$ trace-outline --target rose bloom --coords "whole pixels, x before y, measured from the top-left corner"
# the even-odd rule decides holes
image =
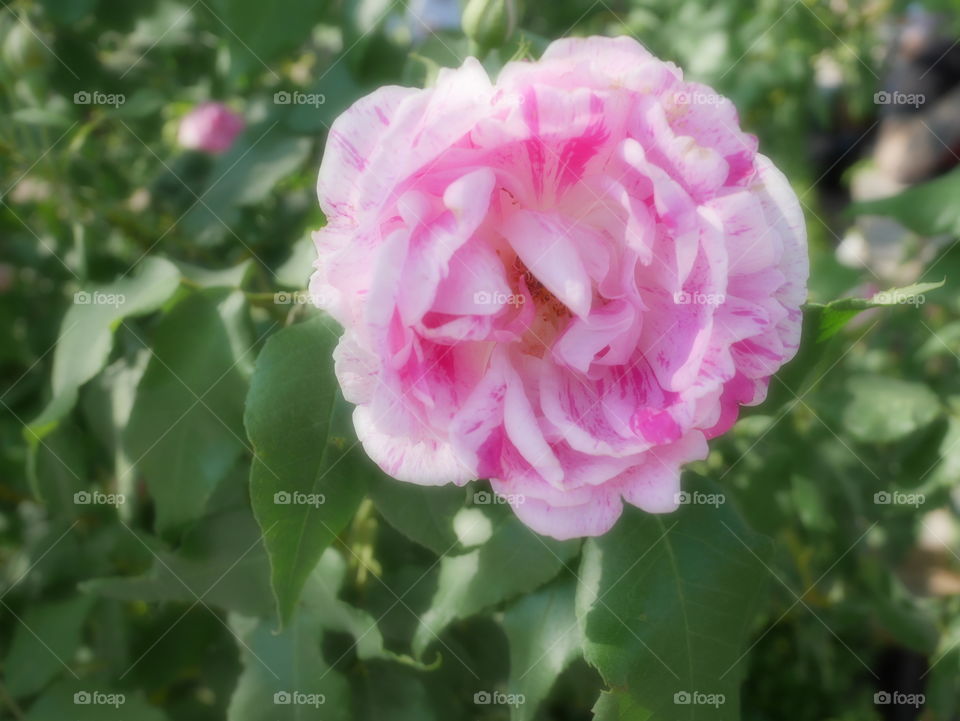
[[[560,539],[602,534],[615,523],[625,502],[657,514],[677,508],[681,465],[707,456],[707,441],[732,427],[740,406],[762,402],[769,377],[797,351],[808,267],[804,223],[798,201],[782,174],[758,151],[756,138],[740,131],[734,106],[707,87],[683,81],[680,69],[660,61],[631,39],[587,38],[554,41],[538,62],[511,62],[493,85],[478,61],[468,58],[459,69],[442,71],[434,88],[385,87],[360,100],[336,120],[330,132],[319,176],[318,194],[329,224],[314,235],[319,258],[310,285],[312,298],[345,328],[334,358],[344,397],[353,404],[355,429],[367,453],[385,472],[402,481],[433,486],[485,478],[531,529]]]
[[[235,139],[244,129],[244,119],[221,103],[207,102],[197,106],[182,119],[178,131],[178,143],[185,148],[215,154],[223,153],[231,147]]]

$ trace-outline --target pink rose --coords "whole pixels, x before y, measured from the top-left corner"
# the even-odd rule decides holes
[[[602,534],[616,522],[624,501],[656,514],[677,508],[681,465],[707,456],[707,441],[732,427],[740,405],[762,402],[770,376],[797,352],[808,268],[804,222],[796,197],[782,174],[757,149],[757,139],[740,131],[735,107],[706,86],[684,82],[677,67],[660,61],[631,39],[589,38],[554,41],[539,62],[510,62],[494,85],[472,57],[458,69],[442,71],[433,89],[385,87],[360,100],[333,123],[320,171],[318,193],[329,224],[314,235],[319,257],[311,281],[311,296],[346,329],[335,354],[337,375],[365,450],[387,474],[404,481],[434,486],[486,477],[526,524],[559,539]]]
[[[181,120],[178,132],[178,143],[184,148],[216,154],[224,152],[230,148],[236,138],[244,128],[243,118],[222,104],[215,102],[207,102],[197,106]]]

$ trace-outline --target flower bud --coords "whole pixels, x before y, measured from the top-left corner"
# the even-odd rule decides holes
[[[481,55],[504,44],[510,37],[516,28],[518,20],[518,0],[470,0],[464,11],[462,24],[465,35],[474,43]]]
[[[221,103],[207,102],[197,106],[181,120],[178,132],[178,142],[184,148],[201,151],[212,154],[219,154],[229,149],[244,127],[244,119]]]

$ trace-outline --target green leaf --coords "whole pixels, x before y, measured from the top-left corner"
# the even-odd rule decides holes
[[[905,647],[925,656],[929,656],[935,653],[939,639],[939,632],[936,621],[930,612],[905,593],[901,593],[902,598],[890,598],[887,594],[879,593],[871,597],[868,604],[864,604],[863,612],[865,616],[871,612],[875,614],[882,628]]]
[[[137,488],[138,478],[133,469],[133,458],[129,457],[123,444],[123,435],[128,423],[136,396],[136,390],[149,362],[150,352],[144,347],[135,352],[121,358],[106,368],[85,388],[81,404],[85,420],[95,435],[109,452],[113,465],[113,476],[116,480],[116,492],[122,494],[126,500],[118,509],[122,518],[128,521],[132,519],[136,511]]]
[[[229,624],[243,644],[242,660],[244,667],[228,709],[227,721],[294,721],[320,719],[327,721],[347,721],[349,717],[349,691],[346,680],[324,660],[321,646],[324,632],[337,622],[330,619],[332,586],[336,587],[339,582],[336,577],[342,567],[331,557],[338,555],[332,552],[324,557],[331,560],[328,568],[325,564],[317,568],[306,587],[301,601],[281,632],[276,632],[273,618],[255,619],[232,615]]]
[[[204,203],[212,208],[224,207],[229,203],[239,206],[248,206],[258,203],[270,193],[278,182],[292,173],[307,159],[311,146],[311,140],[286,136],[268,130],[265,137],[254,139],[256,145],[234,153],[223,154],[213,169],[214,177],[221,178],[204,198]]]
[[[106,364],[112,348],[114,330],[124,318],[148,313],[158,309],[174,292],[179,285],[180,273],[172,263],[157,257],[148,257],[140,266],[136,273],[111,284],[79,292],[74,297],[74,303],[65,315],[54,354],[52,376],[52,397],[46,409],[31,423],[28,431],[30,439],[35,442],[54,429],[60,419],[74,407],[79,387],[95,376]]]
[[[347,564],[342,554],[328,547],[305,583],[300,606],[306,605],[315,610],[321,619],[325,629],[349,634],[354,640],[353,649],[360,660],[391,660],[421,670],[430,668],[407,656],[399,655],[387,650],[376,620],[370,614],[339,599],[338,596],[346,578]]]
[[[415,51],[410,53],[403,74],[403,83],[426,87],[435,85],[440,69],[460,67],[464,58],[470,55],[469,42],[461,33],[444,32],[439,34],[433,33],[418,46]]]
[[[48,109],[40,108],[23,108],[16,111],[11,114],[11,119],[19,123],[44,127],[59,128],[61,132],[71,127],[72,123],[71,119],[57,112]]]
[[[847,389],[853,398],[844,411],[843,420],[845,428],[858,441],[881,443],[896,441],[931,423],[940,415],[941,409],[939,400],[935,393],[922,383],[881,376],[854,376],[847,380]]]
[[[311,235],[308,234],[293,244],[290,255],[274,272],[275,279],[280,285],[295,289],[307,288],[310,276],[313,271],[312,265],[317,256],[316,251]]]
[[[302,101],[291,105],[286,121],[287,126],[294,132],[304,134],[313,134],[327,132],[335,119],[359,97],[365,93],[352,76],[347,62],[340,61],[328,67],[307,90],[298,96]]]
[[[395,528],[411,540],[429,549],[438,555],[444,555],[456,547],[458,540],[453,523],[455,515],[464,506],[465,490],[454,486],[426,487],[405,483],[380,475],[374,475],[370,485],[370,495],[379,513]]]
[[[288,327],[272,336],[260,354],[247,400],[244,422],[255,453],[250,479],[252,507],[263,532],[271,566],[271,579],[282,624],[289,620],[304,583],[326,547],[351,519],[364,494],[364,478],[370,474],[369,466],[355,440],[350,419],[350,406],[341,398],[333,373],[332,351],[338,339],[334,322],[320,315],[300,324]]]
[[[930,472],[923,485],[932,489],[937,487],[952,488],[956,482],[956,478],[960,477],[960,418],[957,407],[958,398],[952,396],[949,400],[950,411],[947,417],[947,429],[942,439],[937,453],[938,459],[935,466]]]
[[[568,561],[575,556],[579,547],[579,541],[559,541],[536,534],[507,510],[494,514],[480,513],[478,508],[467,509],[477,517],[467,516],[469,528],[460,528],[458,535],[462,538],[471,534],[471,527],[490,525],[487,541],[468,553],[442,557],[437,588],[430,607],[422,616],[413,641],[414,656],[421,657],[426,649],[452,621],[469,617],[513,597],[532,591],[556,576]]]
[[[728,505],[689,504],[670,515],[651,515],[629,507],[611,532],[585,542],[577,599],[585,659],[598,670],[610,689],[594,708],[597,721],[656,718],[683,719],[739,719],[739,684],[746,667],[741,655],[768,571],[763,567],[772,550],[767,540],[748,531]],[[689,490],[702,494],[718,494],[714,485]],[[702,694],[697,703],[684,704],[685,694]],[[724,703],[711,706],[721,695]]]
[[[93,599],[81,595],[62,601],[42,602],[28,608],[16,625],[9,651],[4,661],[5,684],[10,694],[17,698],[34,694],[63,672],[71,662],[80,644],[83,626],[93,604]]]
[[[524,695],[524,703],[511,707],[511,720],[526,721],[535,718],[538,706],[547,696],[556,679],[579,654],[580,637],[575,610],[576,582],[571,578],[562,578],[515,602],[504,614],[502,622],[510,643],[510,674],[506,693]]]
[[[817,312],[821,314],[817,338],[817,342],[822,342],[839,332],[850,320],[861,312],[873,308],[906,305],[922,305],[925,301],[925,294],[941,287],[945,284],[945,280],[939,282],[919,283],[908,286],[881,291],[870,298],[841,298],[826,304],[809,303],[804,310],[811,312]]]
[[[256,204],[266,198],[278,183],[296,170],[307,158],[311,145],[310,139],[287,136],[272,127],[257,126],[247,130],[234,144],[230,150],[217,158],[210,172],[211,182],[183,218],[183,230],[201,243],[210,244],[220,240],[236,225],[241,207]]]
[[[88,481],[83,450],[85,438],[72,423],[62,423],[57,429],[38,442],[34,451],[27,454],[27,476],[35,497],[46,505],[49,513],[62,517],[73,518],[77,515],[79,508],[74,501],[74,494],[85,489]]]
[[[248,312],[243,293],[217,289],[191,293],[173,307],[156,328],[152,357],[139,384],[124,439],[125,450],[147,482],[156,505],[156,524],[161,534],[173,538],[188,524],[202,517],[208,498],[245,449],[242,424],[243,402],[248,386],[250,340],[247,336]]]
[[[820,485],[798,471],[790,477],[790,497],[799,521],[805,526],[815,531],[825,533],[835,529],[835,521]]]
[[[74,24],[81,19],[92,10],[96,3],[96,0],[42,0],[41,4],[44,8],[45,14],[55,22],[66,25]]]
[[[202,31],[197,27],[199,13],[206,7],[207,3],[195,5],[185,4],[177,0],[167,0],[136,9],[136,23],[126,39],[131,51],[139,53],[149,53],[154,61],[165,52],[177,52],[195,42],[196,33]],[[133,92],[153,96],[158,94],[165,99],[164,106],[170,102],[161,91],[151,87],[145,87]],[[144,57],[136,67],[143,71],[147,71],[151,64],[151,58]],[[128,98],[123,107],[136,102],[134,98]],[[100,13],[106,8],[102,5],[110,0],[100,0]],[[160,68],[155,68],[153,72],[158,72]]]
[[[801,345],[795,357],[775,375],[770,385],[765,407],[776,408],[795,401],[797,397],[801,397],[831,369],[847,351],[847,347],[838,334],[848,322],[865,310],[898,305],[921,305],[926,301],[925,294],[943,286],[945,281],[934,283],[921,283],[879,292],[870,298],[841,298],[826,304],[809,302],[804,306]],[[872,326],[868,326],[859,333],[866,334]]]
[[[140,88],[125,98],[125,102],[112,110],[112,114],[125,119],[138,119],[147,117],[157,113],[168,104],[168,99],[163,93],[153,88]]]
[[[919,348],[916,353],[916,360],[923,362],[941,356],[957,356],[960,352],[960,321],[954,321],[937,328],[936,333],[932,333],[928,339]]]
[[[926,694],[925,710],[932,714],[932,718],[954,719],[960,709],[960,621],[952,614],[946,622],[939,646],[931,657],[937,659],[930,670],[930,676],[925,690]]]
[[[355,721],[435,721],[437,716],[425,687],[423,679],[431,677],[418,674],[412,670],[392,664],[372,662],[364,665],[364,673],[356,678],[354,691]]]
[[[217,20],[213,23],[221,34],[230,42],[234,71],[238,73],[254,70],[258,73],[267,71],[271,61],[287,51],[292,50],[309,38],[311,30],[321,17],[323,3],[303,3],[298,0],[276,0],[270,3],[264,3],[257,0],[213,0],[212,9]]]
[[[374,32],[386,19],[390,11],[395,4],[389,0],[346,0],[344,24],[349,31],[356,36],[365,36]]]
[[[960,205],[956,202],[960,194],[960,168],[944,176],[922,184],[914,186],[895,196],[874,200],[857,202],[851,205],[849,212],[856,215],[880,215],[892,217],[908,228],[922,235],[929,236],[943,234],[960,235]]]
[[[98,578],[81,583],[82,590],[108,598],[129,601],[158,602],[176,601],[192,604],[200,597],[205,604],[249,615],[269,615],[273,607],[273,599],[267,582],[269,567],[258,527],[248,508],[238,508],[207,517],[186,534],[181,548],[175,552],[155,550],[156,558],[150,570],[138,576]],[[139,541],[131,536],[127,542],[140,545]]]
[[[632,697],[627,694],[603,691],[593,709],[593,718],[608,721],[646,721],[651,718],[651,713]]]
[[[247,259],[231,267],[212,270],[179,261],[175,263],[185,279],[189,282],[204,288],[213,288],[220,287],[236,289],[241,287],[249,273],[252,266],[252,259]]]

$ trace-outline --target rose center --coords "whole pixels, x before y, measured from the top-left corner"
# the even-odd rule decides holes
[[[519,257],[515,257],[513,268],[515,275],[514,287],[520,295],[520,279],[522,279],[532,299],[534,307],[532,316],[529,320],[525,331],[521,336],[520,344],[525,352],[541,358],[556,338],[566,327],[571,316],[571,312],[525,265]]]

